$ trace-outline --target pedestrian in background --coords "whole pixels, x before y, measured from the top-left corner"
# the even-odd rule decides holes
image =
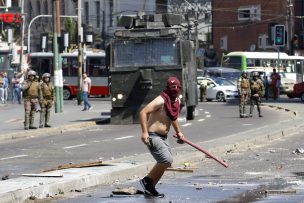
[[[249,117],[252,117],[253,113],[254,105],[258,106],[257,107],[258,115],[259,117],[263,117],[261,113],[260,102],[261,104],[261,97],[263,96],[264,92],[264,87],[263,82],[259,77],[259,73],[257,72],[253,72],[252,76],[253,78],[250,82],[251,97],[250,98],[250,112]]]
[[[25,118],[24,124],[24,128],[25,130],[32,129],[36,129],[38,128],[33,125],[34,123],[34,118],[36,110],[37,105],[39,101],[39,97],[41,94],[40,84],[36,81],[35,82],[36,72],[32,70],[30,70],[27,75],[27,79],[22,83],[22,88],[24,100]]]
[[[90,104],[88,99],[91,89],[91,80],[87,75],[86,73],[83,74],[82,85],[82,93],[83,97],[84,107],[82,110],[82,111],[91,110],[93,109],[92,105]]]
[[[167,81],[167,86],[165,90],[157,97],[141,110],[139,115],[142,132],[141,138],[144,143],[148,148],[150,152],[156,161],[157,162],[147,176],[140,180],[140,183],[144,189],[146,193],[155,196],[163,196],[163,194],[158,193],[155,188],[156,185],[164,173],[167,168],[171,166],[173,160],[171,152],[167,139],[167,135],[170,129],[171,124],[172,125],[178,137],[184,137],[179,126],[178,122],[178,118],[180,107],[180,99],[179,101],[180,88],[181,88],[179,80],[175,77],[170,77]]]
[[[54,86],[50,79],[51,79],[51,75],[48,73],[44,73],[42,76],[42,80],[40,84],[41,93],[39,102],[41,110],[40,113],[40,121],[39,128],[47,127],[51,127],[49,124],[51,109],[53,105],[54,101]]]
[[[3,72],[0,72],[0,99],[2,104],[4,104],[4,90],[3,85],[4,87],[4,81]]]
[[[200,90],[200,102],[202,102],[207,101],[207,97],[206,92],[207,94],[207,89],[208,81],[205,79],[201,79],[203,80],[199,80]]]
[[[9,81],[7,77],[7,73],[5,71],[3,74],[3,103],[6,104],[8,99]]]
[[[13,76],[11,83],[12,81],[13,91],[13,98],[12,103],[13,103],[17,100],[20,105],[21,103],[21,78],[20,78],[22,74],[14,73],[14,78]]]
[[[280,75],[276,72],[276,69],[273,69],[273,72],[270,77],[271,79],[271,86],[273,95],[273,99],[276,100],[278,98],[279,94],[279,90],[281,83],[281,79]]]
[[[239,95],[239,108],[240,118],[242,118],[247,117],[246,112],[246,107],[248,99],[250,96],[250,84],[248,79],[247,76],[246,72],[242,72],[237,84]]]

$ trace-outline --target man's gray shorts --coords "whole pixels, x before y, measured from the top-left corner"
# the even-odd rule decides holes
[[[167,136],[161,135],[157,133],[153,132],[149,132],[149,145],[147,145],[150,152],[154,158],[157,162],[158,163],[166,163],[172,164],[173,160],[170,147],[167,138]]]

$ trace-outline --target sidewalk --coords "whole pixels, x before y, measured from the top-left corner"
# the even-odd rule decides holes
[[[65,194],[73,191],[104,184],[110,184],[118,180],[122,182],[127,180],[131,177],[138,176],[144,176],[154,163],[149,153],[133,156],[106,162],[114,165],[109,166],[85,168],[79,169],[68,169],[45,173],[42,174],[61,174],[62,178],[57,178],[35,177],[37,178],[23,177],[0,181],[0,202],[22,202],[31,197],[39,198],[41,199],[59,194]],[[273,125],[228,136],[224,138],[211,140],[196,144],[206,146],[206,150],[216,154],[224,154],[228,151],[234,149],[242,150],[243,149],[248,149],[249,146],[257,145],[270,142],[275,139],[291,136],[303,128],[304,111],[303,104],[300,100],[294,99],[290,100],[286,98],[282,98],[277,101],[263,101],[263,105],[266,105],[279,111],[286,111],[291,113],[293,119],[272,124]],[[52,124],[58,124],[58,128],[77,123],[77,124],[90,122],[100,116],[100,112],[109,112],[110,107],[105,104],[93,103],[94,107],[93,112],[81,112],[81,106],[65,105],[66,113],[54,115]],[[176,153],[173,158],[177,164],[185,161],[193,163],[201,160],[202,155],[190,147],[184,145],[175,149]],[[15,131],[21,132],[23,125],[20,123],[15,125]],[[1,114],[5,109],[0,109]],[[21,111],[16,108],[14,111]],[[80,117],[83,119],[78,119]]]
[[[63,112],[61,113],[55,113],[55,109],[54,106],[51,113],[50,122],[51,128],[45,128],[34,130],[24,130],[24,108],[23,104],[13,104],[9,103],[4,105],[2,103],[0,106],[0,111],[2,122],[0,122],[0,141],[19,138],[25,137],[32,136],[44,135],[52,133],[56,133],[64,131],[71,130],[75,128],[88,127],[96,124],[96,122],[104,119],[109,118],[109,114],[111,109],[111,104],[103,99],[92,99],[90,101],[93,107],[92,111],[81,111],[84,107],[81,105],[77,105],[77,101],[75,100],[64,101]],[[40,112],[37,112],[35,116],[34,126],[38,127],[39,125]]]

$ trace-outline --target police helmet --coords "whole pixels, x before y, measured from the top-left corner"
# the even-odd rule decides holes
[[[255,71],[255,72],[252,73],[252,76],[255,77],[259,77],[259,73]]]
[[[246,72],[244,70],[241,74],[241,76],[247,76]]]
[[[28,73],[28,76],[32,76],[30,75],[36,76],[36,72],[32,70],[31,69]]]
[[[48,73],[44,73],[42,76],[42,78],[46,78],[46,77],[50,78],[52,76]]]

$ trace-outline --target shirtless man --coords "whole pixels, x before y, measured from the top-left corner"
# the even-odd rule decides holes
[[[144,189],[146,193],[155,196],[164,196],[163,194],[159,194],[156,190],[155,187],[167,168],[171,166],[173,160],[171,152],[167,139],[167,135],[170,129],[171,123],[178,137],[184,137],[179,126],[178,121],[178,116],[180,108],[180,101],[178,97],[180,90],[180,84],[179,80],[175,77],[170,77],[167,81],[167,85],[165,90],[145,107],[141,111],[139,115],[142,131],[141,139],[147,146],[150,152],[156,161],[157,162],[147,176],[140,180],[140,183]]]

